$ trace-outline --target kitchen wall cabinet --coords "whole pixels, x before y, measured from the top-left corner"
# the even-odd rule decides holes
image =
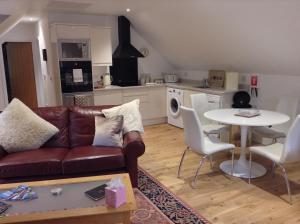
[[[53,42],[57,42],[57,39],[90,39],[90,26],[88,25],[67,24],[66,24],[52,24],[50,30],[51,28],[51,41]]]
[[[112,65],[112,50],[111,27],[104,27],[84,25],[66,24],[51,24],[50,30],[51,38],[51,42],[56,43],[58,39],[86,39],[90,40],[90,46],[92,65],[95,66],[103,66]]]
[[[111,32],[111,28],[99,27],[92,27],[90,28],[91,40],[91,55],[93,67],[94,66],[112,65],[112,51]]]

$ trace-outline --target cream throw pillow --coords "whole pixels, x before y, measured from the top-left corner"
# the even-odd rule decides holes
[[[110,118],[120,115],[122,115],[124,118],[123,130],[123,134],[126,134],[128,132],[133,131],[137,131],[141,133],[144,133],[144,128],[143,128],[141,115],[139,109],[139,102],[140,104],[139,98],[128,103],[115,107],[107,109],[102,110],[102,111],[105,116],[105,117]]]
[[[123,116],[118,116],[110,118],[107,118],[99,116],[95,116],[95,134],[93,142],[93,146],[104,146],[117,147],[121,147],[122,145],[122,136],[123,120]]]
[[[37,115],[23,103],[19,99],[14,98],[11,102],[0,115],[0,145],[9,153],[39,148],[49,139],[59,131],[56,127],[43,119]]]

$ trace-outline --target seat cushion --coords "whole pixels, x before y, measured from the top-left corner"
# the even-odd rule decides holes
[[[219,134],[220,132],[227,131],[229,129],[227,125],[215,124],[209,124],[201,126],[203,127],[203,130],[205,134]]]
[[[275,129],[276,128],[262,127],[256,127],[251,129],[252,133],[254,133],[263,137],[268,138],[276,139],[277,138],[285,138],[286,136],[287,135],[283,132]]]
[[[277,163],[280,163],[281,161],[282,154],[284,147],[284,145],[280,143],[276,143],[274,144],[273,144],[265,146],[254,146],[249,148],[250,151],[260,155],[273,161]]]
[[[125,167],[125,159],[121,148],[115,147],[108,147],[86,146],[76,147],[72,149],[68,152],[63,160],[63,170],[64,174],[84,173],[111,170]]]
[[[235,148],[235,145],[227,143],[221,142],[218,138],[213,136],[208,136],[210,137],[205,137],[204,140],[205,150],[203,150],[205,154],[211,154],[222,151],[226,150],[230,150]]]
[[[62,160],[69,149],[63,148],[44,148],[40,149],[37,149],[21,152],[12,153],[0,159],[0,178],[17,177],[25,177],[43,175],[49,175],[62,174]]]

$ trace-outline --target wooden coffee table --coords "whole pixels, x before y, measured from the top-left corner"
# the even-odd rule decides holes
[[[6,202],[9,204],[13,204],[13,207],[9,208],[5,216],[0,218],[0,223],[51,224],[91,224],[122,223],[126,224],[130,223],[130,213],[137,209],[135,198],[128,174],[118,174],[114,175],[96,176],[89,177],[75,178],[32,182],[8,184],[0,185],[0,191],[2,192],[8,189],[11,189],[23,184],[32,187],[32,189],[38,193],[39,198],[28,202]],[[84,195],[84,191],[91,189],[91,186],[98,186],[107,181],[117,176],[121,176],[126,187],[126,191],[127,203],[117,208],[112,208],[105,205],[105,200],[95,202]],[[50,189],[56,187],[63,187],[62,195],[56,196],[51,195]],[[31,209],[37,209],[37,211]]]

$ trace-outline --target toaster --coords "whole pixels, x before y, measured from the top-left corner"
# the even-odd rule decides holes
[[[175,74],[164,74],[164,79],[165,83],[174,83],[178,82],[178,76]]]

